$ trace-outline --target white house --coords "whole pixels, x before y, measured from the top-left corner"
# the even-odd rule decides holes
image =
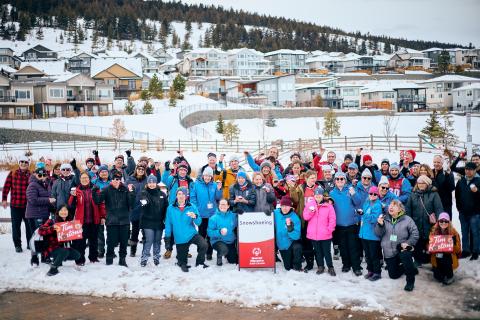
[[[158,59],[147,53],[143,52],[139,52],[137,53],[132,55],[133,58],[138,58],[141,60],[142,68],[143,73],[155,73],[159,72],[159,68],[162,63]]]
[[[259,80],[257,83],[257,90],[256,90],[258,94],[267,96],[268,104],[276,106],[285,106],[289,107],[294,106],[296,102],[295,89],[295,75],[285,75]]]
[[[272,73],[272,70],[270,61],[265,59],[263,53],[253,49],[241,48],[239,49],[233,49],[228,51],[228,60],[229,68],[231,71],[231,75],[236,76],[250,76],[270,74]]]
[[[191,76],[225,76],[231,73],[228,62],[228,54],[220,49],[212,48],[197,48],[185,54],[184,58],[183,71]]]
[[[438,77],[421,82],[423,84],[427,87],[426,96],[427,94],[427,106],[431,108],[437,108],[441,109],[446,108],[451,108],[454,106],[452,94],[452,90],[475,83],[479,83],[480,79],[457,75],[446,75]]]
[[[459,110],[466,111],[464,110],[480,111],[480,82],[475,82],[475,83],[458,88],[452,90],[453,104],[453,110]]]
[[[308,67],[306,63],[307,52],[300,50],[281,49],[281,50],[272,51],[272,52],[265,53],[265,59],[269,60],[273,65],[273,71],[282,73],[287,74],[292,74],[303,73],[308,72]]]
[[[406,48],[395,52],[391,58],[389,62],[389,67],[394,68],[401,68],[430,69],[430,60],[424,52]]]

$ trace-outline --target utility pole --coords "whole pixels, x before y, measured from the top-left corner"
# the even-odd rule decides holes
[[[467,127],[466,148],[467,146],[467,159],[471,159],[472,153],[472,144],[471,125],[471,114],[470,110],[467,109],[466,115]]]

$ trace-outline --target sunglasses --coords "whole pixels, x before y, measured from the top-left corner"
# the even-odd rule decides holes
[[[69,168],[65,169],[61,169],[61,171],[71,171],[71,169],[67,169]]]
[[[384,186],[380,187],[382,190],[387,190],[390,188],[388,187],[382,187]]]
[[[137,168],[137,171],[145,171],[145,169],[141,168]]]
[[[23,164],[27,164],[30,162],[26,161],[21,161],[18,163]]]
[[[369,193],[370,196],[379,196],[375,193]]]
[[[121,181],[121,178],[116,177],[111,180],[115,181]]]
[[[334,180],[341,181],[346,180],[343,178],[337,178]]]
[[[372,180],[372,178],[368,177],[362,177],[362,179],[367,180]]]
[[[49,176],[46,174],[37,174],[39,178],[45,177]]]
[[[440,220],[439,219],[439,223],[449,223],[449,221],[444,219]]]

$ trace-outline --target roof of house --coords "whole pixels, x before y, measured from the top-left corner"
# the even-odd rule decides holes
[[[65,73],[65,62],[63,61],[31,61],[29,62],[22,62],[20,66],[20,70],[21,69],[27,66],[31,66],[41,71],[47,75],[51,76],[55,76],[62,75]]]
[[[397,89],[425,89],[425,87],[413,82],[401,81],[377,81],[379,82],[370,83],[365,86],[361,91],[361,93],[384,92],[391,92]]]
[[[425,83],[444,82],[480,82],[480,79],[476,78],[468,77],[460,75],[449,74],[426,80],[421,83]]]
[[[142,77],[142,68],[141,59],[137,58],[100,58],[96,59],[91,59],[91,75],[92,77],[114,65],[117,64],[126,69],[134,73],[140,77]]]
[[[422,50],[422,52],[428,52],[439,51],[443,51],[444,49],[433,47],[434,48],[425,49],[427,50]]]
[[[159,60],[148,53],[146,52],[136,52],[138,53],[134,53],[130,56],[133,57],[137,57],[139,55],[143,56],[145,58],[150,61],[156,61],[158,62]]]
[[[452,91],[456,91],[473,90],[480,90],[480,82],[476,82],[469,85],[463,86],[452,90]]]
[[[226,52],[230,55],[238,54],[240,52],[245,50],[257,55],[262,56],[264,56],[264,53],[256,50],[255,49],[243,48],[237,48],[235,49],[231,49]]]
[[[79,73],[73,73],[67,72],[62,75],[58,76],[53,82],[57,83],[60,82],[65,82],[79,75]]]
[[[54,52],[50,49],[45,47],[45,46],[39,44],[35,46],[24,51],[25,52],[32,49],[37,51],[40,52]]]
[[[8,73],[13,73],[17,71],[17,70],[7,65],[0,64],[0,70],[3,70]]]
[[[281,49],[279,50],[273,51],[265,53],[265,56],[269,56],[279,54],[285,54],[302,55],[307,55],[307,52],[306,52],[302,50]]]

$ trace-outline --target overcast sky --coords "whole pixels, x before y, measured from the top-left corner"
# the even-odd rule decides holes
[[[466,45],[471,41],[476,47],[480,47],[480,0],[200,0],[182,0],[183,4],[202,3],[206,5],[221,5],[227,8],[243,9],[248,11],[312,22],[317,24],[340,28],[346,31],[355,31],[359,30],[363,33],[369,32],[376,35],[386,35],[411,39],[428,40],[435,40]]]

